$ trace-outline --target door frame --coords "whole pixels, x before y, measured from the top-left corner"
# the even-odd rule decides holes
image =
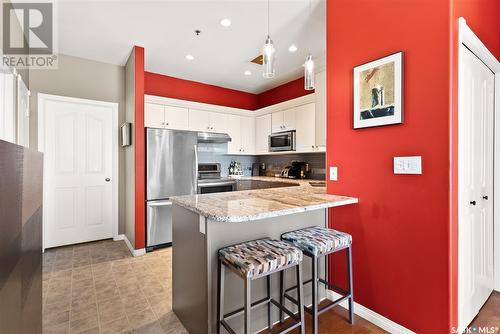
[[[111,108],[112,112],[112,128],[111,134],[113,139],[112,142],[112,180],[117,180],[113,182],[112,197],[112,220],[113,236],[118,237],[118,216],[119,182],[118,151],[119,147],[118,124],[118,103],[71,97],[47,94],[41,93],[37,93],[38,113],[38,150],[43,153],[45,145],[45,116],[47,112],[45,108],[45,102],[50,101],[65,102],[92,105],[93,106],[102,106]],[[45,252],[45,224],[42,224],[42,252]],[[43,211],[43,218],[45,221],[45,211]],[[45,184],[45,172],[43,183]],[[44,191],[44,198],[45,196],[45,187],[43,187]]]
[[[460,97],[464,88],[461,78],[462,65],[464,57],[462,45],[466,47],[482,61],[494,74],[494,85],[495,89],[494,94],[494,136],[493,179],[493,190],[494,196],[493,209],[494,243],[493,249],[494,261],[494,290],[500,291],[500,214],[495,214],[500,211],[500,191],[497,196],[495,190],[500,188],[500,63],[474,33],[466,23],[465,18],[461,17],[458,20],[459,29],[458,34],[458,103],[458,111],[459,119],[464,112],[465,108]],[[463,247],[460,235],[460,226],[458,226],[458,264],[459,268],[463,265],[459,250]],[[460,179],[457,187],[459,187],[459,200],[458,205],[459,223],[462,208],[460,198]],[[460,326],[461,313],[459,300],[458,304],[458,318]],[[464,149],[458,140],[458,153]],[[459,123],[459,136],[462,130]],[[458,280],[460,282],[460,271],[459,269]],[[461,294],[458,290],[458,298],[460,299]],[[459,164],[458,169],[465,168]],[[460,289],[460,283],[457,288]]]

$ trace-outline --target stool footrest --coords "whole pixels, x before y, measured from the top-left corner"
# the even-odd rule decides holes
[[[242,314],[244,311],[244,307],[242,307],[240,308],[235,310],[228,313],[223,316],[224,319],[228,319],[228,320]],[[270,298],[264,298],[262,299],[261,299],[252,303],[251,305],[251,309],[252,309],[265,305],[270,302],[271,302],[272,299]]]

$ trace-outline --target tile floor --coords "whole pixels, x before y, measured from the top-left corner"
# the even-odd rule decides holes
[[[96,242],[64,247],[46,251],[43,256],[43,333],[166,333],[170,334],[187,333],[172,311],[171,306],[171,248],[156,251],[141,257],[132,257],[125,243],[121,241],[104,240]]]

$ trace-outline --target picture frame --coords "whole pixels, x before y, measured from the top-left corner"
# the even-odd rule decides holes
[[[353,114],[353,128],[356,129],[397,124],[402,124],[404,119],[403,106],[403,53],[401,51],[358,66],[354,67],[353,72],[354,95]]]

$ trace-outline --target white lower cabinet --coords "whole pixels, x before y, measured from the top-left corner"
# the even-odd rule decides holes
[[[255,154],[264,154],[268,153],[268,140],[269,136],[272,132],[272,114],[267,114],[255,117]]]
[[[235,115],[227,115],[226,122],[228,135],[233,139],[228,144],[228,154],[254,154],[255,150],[255,121],[254,117],[241,116]]]

